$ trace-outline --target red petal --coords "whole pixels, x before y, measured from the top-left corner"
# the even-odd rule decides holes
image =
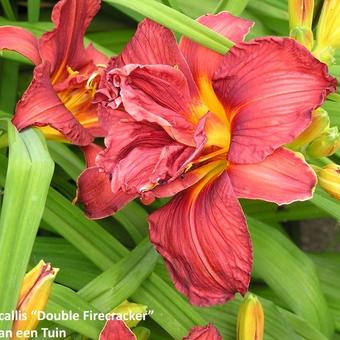
[[[195,150],[192,148],[181,145],[173,141],[163,129],[155,124],[122,120],[116,123],[109,133],[105,140],[106,148],[104,152],[100,153],[97,159],[97,164],[107,172],[112,175],[112,191],[115,192],[121,190],[131,193],[140,194],[151,189],[160,181],[166,181],[171,177],[176,175],[182,165]]]
[[[49,125],[60,132],[71,142],[78,145],[88,145],[93,139],[90,133],[83,128],[70,111],[69,112],[56,94],[52,86],[49,75],[50,66],[46,63],[42,63],[35,68],[32,82],[20,101],[18,102],[15,115],[12,121],[15,126],[20,130],[32,125],[37,126],[45,126]]]
[[[188,87],[187,81],[182,72],[172,67],[164,65],[152,65],[148,66],[128,65],[120,69],[114,69],[111,71],[112,81],[120,85],[120,96],[125,109],[135,120],[156,123],[161,126],[168,132],[170,136],[182,143],[194,146],[194,125],[190,121],[192,113],[191,99]]]
[[[66,66],[70,66],[73,70],[77,70],[86,65],[91,61],[89,56],[83,45],[83,40],[85,32],[93,17],[98,11],[100,7],[100,0],[61,0],[54,6],[52,14],[52,20],[56,27],[53,31],[45,33],[40,40],[40,52],[43,60],[49,61],[51,65],[51,71],[54,75],[55,80],[59,77],[61,72],[66,71]]]
[[[88,217],[92,219],[99,219],[110,216],[123,207],[136,197],[121,191],[114,193],[111,190],[111,185],[110,176],[102,171],[97,167],[91,167],[86,169],[85,169],[79,177],[77,183],[78,187],[75,202],[83,204]]]
[[[272,202],[279,204],[288,204],[294,201],[302,201],[312,198],[314,188],[317,180],[314,172],[303,159],[287,149],[279,148],[272,154],[259,163],[253,164],[241,164],[243,165],[230,164],[228,171],[235,193],[240,198],[255,199],[259,199]]]
[[[103,151],[103,148],[98,145],[92,143],[82,148],[81,148],[83,152],[85,159],[87,168],[96,166],[96,159],[99,152]]]
[[[225,172],[215,180],[207,184],[203,188],[201,183],[189,190],[184,191],[178,194],[166,205],[149,216],[150,229],[150,238],[159,253],[163,256],[172,276],[176,288],[187,296],[192,304],[203,306],[223,303],[233,297],[236,292],[244,294],[247,290],[249,282],[252,262],[252,256],[251,243],[244,215],[232,189],[228,176]]]
[[[100,340],[136,340],[136,337],[133,333],[126,325],[123,321],[114,319],[112,320],[107,321],[103,329],[100,334],[99,339]]]
[[[278,147],[293,140],[297,136],[307,127],[311,120],[311,112],[322,104],[327,94],[335,90],[336,80],[328,75],[326,66],[313,57],[308,50],[293,40],[285,38],[260,38],[248,43],[242,43],[232,48],[225,57],[221,66],[214,75],[214,88],[232,122],[232,139],[228,159],[235,163],[252,163],[261,161]]]
[[[198,97],[197,89],[186,61],[178,47],[176,40],[172,32],[159,24],[148,19],[144,19],[138,26],[138,28],[134,36],[124,49],[120,55],[116,60],[115,67],[121,67],[128,64],[153,65],[161,64],[173,67],[176,65],[184,74],[187,79],[191,95],[194,97]]]
[[[213,325],[209,324],[210,325],[199,327],[197,326],[192,328],[188,336],[182,339],[183,340],[222,340],[222,338],[218,331]]]
[[[185,37],[182,37],[180,43],[180,49],[185,57],[190,67],[191,71],[194,76],[195,81],[199,84],[199,78],[204,78],[211,79],[215,71],[222,61],[223,60],[223,56]],[[199,18],[196,20],[200,23],[219,33],[234,42],[239,42],[243,40],[253,25],[253,22],[240,18],[234,16],[226,12],[222,12],[216,15],[206,15]]]
[[[87,54],[93,62],[93,63],[97,65],[98,64],[104,65],[108,64],[109,60],[109,58],[105,55],[99,51],[94,47],[92,43],[86,48]]]
[[[21,54],[31,60],[35,65],[40,64],[41,60],[38,48],[38,41],[33,34],[23,28],[7,26],[2,26],[0,29],[0,50],[3,49],[12,50],[17,52]]]

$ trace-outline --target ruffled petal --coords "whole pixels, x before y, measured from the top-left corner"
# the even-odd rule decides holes
[[[79,177],[77,181],[77,196],[75,200],[75,203],[83,204],[87,216],[91,219],[101,219],[110,216],[122,208],[136,197],[135,195],[128,194],[120,190],[114,194],[111,190],[111,186],[110,175],[105,173],[97,167],[91,167],[84,170]]]
[[[211,324],[208,324],[210,325],[200,327],[198,326],[192,328],[188,336],[182,339],[183,340],[222,340],[222,338],[217,329]]]
[[[297,136],[310,124],[312,111],[323,103],[327,94],[336,90],[336,80],[327,74],[327,67],[314,58],[307,49],[293,40],[286,38],[260,38],[248,43],[241,43],[231,49],[224,57],[223,62],[213,77],[214,88],[225,109],[228,116],[232,123],[232,139],[228,159],[235,163],[253,163],[261,161],[278,147],[293,140]]]
[[[105,55],[99,51],[94,47],[92,43],[86,48],[87,54],[93,62],[95,64],[103,65],[107,65],[109,62],[109,58]]]
[[[77,121],[73,115],[64,105],[55,92],[50,82],[49,73],[50,67],[48,63],[42,63],[35,68],[32,82],[20,101],[18,102],[15,115],[12,121],[19,131],[30,126],[50,126],[61,133],[67,140],[74,144],[81,145],[88,145],[93,139],[90,133]],[[51,131],[52,134],[56,132]]]
[[[40,52],[43,60],[48,61],[51,65],[51,71],[54,84],[66,73],[66,67],[69,66],[74,70],[78,70],[92,61],[83,45],[83,39],[87,28],[95,14],[97,13],[100,7],[100,0],[90,0],[86,1],[80,0],[61,0],[54,6],[52,14],[52,20],[55,25],[55,30],[46,33],[40,38],[39,45]]]
[[[223,303],[230,299],[238,292],[244,294],[247,290],[249,282],[252,263],[252,251],[251,242],[244,215],[234,193],[227,174],[225,172],[215,180],[211,179],[208,183],[199,183],[192,188],[178,194],[166,205],[149,216],[150,231],[150,238],[157,250],[163,257],[168,267],[176,288],[188,297],[190,302],[195,305],[204,306]]]
[[[165,182],[170,178],[177,175],[178,171],[185,162],[196,149],[184,146],[172,140],[166,132],[156,124],[145,123],[122,119],[111,129],[105,140],[106,149],[97,156],[97,165],[101,167],[106,172],[111,174],[112,180],[112,191],[115,192],[122,190],[129,193],[141,194],[154,188],[158,183]]]
[[[222,61],[223,59],[222,55],[207,48],[182,36],[179,46],[188,63],[195,80],[198,85],[203,81],[210,81],[215,71]],[[211,14],[202,16],[197,19],[198,22],[207,27],[224,36],[230,40],[236,43],[243,41],[243,40],[250,30],[254,23],[250,21],[234,16],[227,12],[222,12],[213,16]]]
[[[240,198],[253,199],[258,199],[281,204],[288,204],[295,201],[303,201],[311,198],[317,181],[315,173],[302,158],[293,152],[283,148],[279,148],[272,154],[259,163],[253,164],[230,164],[228,171],[229,176],[235,192],[236,196]]]
[[[2,26],[0,29],[0,50],[5,49],[15,51],[21,54],[30,60],[36,65],[41,62],[38,46],[38,41],[33,34],[26,30],[22,28],[9,26]]]
[[[82,149],[86,164],[86,168],[97,166],[96,159],[99,153],[103,151],[103,148],[96,144],[92,143],[86,146],[80,148]]]
[[[147,121],[152,123],[156,123],[164,128],[172,138],[182,143],[194,146],[194,132],[195,126],[190,120],[195,113],[193,108],[186,78],[180,70],[166,65],[151,65],[147,66],[133,65],[128,65],[119,69],[113,69],[111,72],[112,82],[118,84],[120,91],[120,97],[126,111],[137,121]]]
[[[95,144],[91,144],[81,148],[84,154],[87,169],[85,169],[77,179],[77,194],[74,203],[78,203],[83,204],[87,216],[92,219],[101,219],[110,216],[127,204],[129,202],[135,198],[135,195],[130,195],[120,190],[114,193],[111,191],[111,175],[105,172],[97,166],[97,157],[103,150],[103,148]]]
[[[138,26],[136,33],[115,61],[115,67],[121,67],[128,64],[153,65],[161,64],[179,68],[183,73],[187,79],[189,87],[192,97],[197,97],[198,95],[197,89],[186,61],[178,47],[176,40],[172,32],[163,26],[149,19],[144,19]]]
[[[134,334],[123,321],[114,319],[107,321],[104,327],[99,336],[99,340],[136,340],[136,336]]]

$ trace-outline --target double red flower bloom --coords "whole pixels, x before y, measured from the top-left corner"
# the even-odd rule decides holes
[[[312,110],[320,106],[328,93],[335,90],[336,81],[327,74],[326,66],[316,60],[307,50],[291,39],[279,38],[261,38],[245,43],[241,42],[253,23],[224,13],[202,17],[201,22],[237,43],[225,56],[219,55],[185,38],[177,45],[174,37],[168,29],[148,20],[140,24],[134,37],[119,57],[111,62],[101,82],[97,97],[100,107],[100,117],[109,132],[105,140],[106,150],[89,154],[89,168],[80,176],[78,199],[85,205],[89,218],[100,218],[110,215],[137,196],[147,203],[158,197],[174,197],[168,204],[150,215],[150,239],[165,260],[177,289],[186,295],[194,305],[207,305],[226,302],[237,292],[245,293],[249,283],[252,261],[252,248],[245,218],[237,198],[260,199],[283,204],[310,198],[316,183],[316,176],[301,157],[280,146],[291,141],[310,124]]]
[[[91,46],[84,48],[83,43],[84,34],[93,17],[100,8],[100,1],[96,0],[83,1],[75,0],[62,0],[53,8],[52,20],[56,26],[54,30],[46,33],[39,39],[35,38],[31,33],[21,28],[6,26],[0,27],[0,49],[7,49],[17,51],[32,61],[35,65],[33,79],[29,87],[17,105],[13,122],[19,130],[31,126],[39,126],[48,138],[66,140],[77,145],[87,145],[97,136],[105,136],[98,123],[97,108],[93,103],[93,99],[100,74],[108,59]]]
[[[82,38],[89,21],[98,9],[99,1],[70,1],[59,2],[52,14],[57,28],[37,41],[26,32],[22,47],[6,46],[20,51],[37,64],[32,84],[19,104],[13,121],[19,129],[31,125],[49,125],[61,132],[70,141],[84,146],[90,142],[95,134],[80,118],[88,114],[91,122],[96,121],[97,107],[102,129],[107,131],[104,150],[94,145],[85,147],[88,167],[79,178],[78,201],[83,203],[89,217],[95,219],[109,216],[134,198],[140,197],[144,203],[151,203],[155,198],[175,196],[165,206],[150,215],[150,239],[165,260],[177,288],[195,305],[208,305],[225,302],[237,292],[244,294],[248,287],[252,263],[252,248],[245,218],[237,198],[260,199],[282,204],[311,198],[317,177],[300,156],[282,147],[300,134],[311,123],[311,112],[321,105],[328,93],[335,90],[336,80],[328,75],[326,66],[318,61],[303,47],[291,39],[270,37],[256,39],[246,43],[241,42],[253,23],[225,13],[205,16],[198,21],[237,43],[226,55],[222,56],[182,37],[179,46],[169,30],[149,20],[142,21],[132,40],[118,57],[112,59],[105,71],[95,65],[102,62],[92,48],[83,49]],[[103,71],[98,90],[92,82]],[[4,47],[3,41],[0,32],[0,46]],[[91,97],[96,93],[95,105]]]

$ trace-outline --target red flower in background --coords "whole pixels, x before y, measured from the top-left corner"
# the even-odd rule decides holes
[[[17,105],[13,123],[20,130],[30,126],[39,126],[48,138],[59,139],[65,139],[72,143],[79,145],[88,145],[95,136],[104,136],[103,131],[99,126],[97,114],[97,106],[92,103],[100,74],[105,66],[107,59],[92,46],[84,48],[83,43],[84,34],[93,17],[100,8],[100,0],[61,0],[55,6],[52,13],[52,20],[56,26],[54,30],[43,34],[41,38],[37,39],[29,32],[21,28],[6,26],[0,27],[0,49],[7,49],[16,51],[24,55],[35,64],[33,79],[29,87]]]
[[[100,119],[108,131],[104,151],[92,145],[86,149],[88,166],[79,179],[78,201],[83,203],[90,218],[102,218],[115,212],[135,197],[140,197],[145,204],[158,197],[174,196],[172,200],[149,217],[150,239],[167,264],[176,287],[189,298],[190,302],[197,305],[210,305],[227,301],[237,292],[244,294],[248,287],[252,264],[252,248],[245,218],[237,198],[260,199],[281,204],[311,198],[316,182],[315,175],[302,158],[282,147],[301,133],[311,123],[311,112],[321,105],[328,93],[335,90],[336,80],[328,75],[326,66],[318,61],[303,47],[291,39],[270,37],[256,39],[246,43],[241,42],[253,23],[225,13],[201,17],[199,21],[237,43],[226,55],[222,56],[185,38],[177,45],[173,33],[148,19],[141,23],[134,37],[118,58],[112,61],[102,80],[97,99],[100,103]]]

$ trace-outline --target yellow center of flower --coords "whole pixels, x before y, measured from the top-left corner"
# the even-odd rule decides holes
[[[79,123],[85,128],[98,127],[98,118],[95,105],[92,103],[97,89],[100,77],[102,65],[98,65],[98,70],[94,71],[88,78],[84,77],[84,80],[79,83],[71,84],[65,89],[56,93],[59,98],[66,108],[66,109],[70,111]],[[79,71],[73,70],[70,66],[66,66],[62,71],[58,70],[55,75],[52,76],[51,80],[52,84],[57,85],[64,77],[64,81],[71,81],[73,78],[81,75]],[[55,129],[49,126],[45,126],[40,128],[40,129],[48,139],[57,140],[63,140],[65,143],[64,137]]]
[[[214,178],[218,177],[228,166],[227,155],[229,150],[231,138],[231,120],[233,116],[231,113],[227,112],[225,108],[218,98],[213,88],[211,80],[204,76],[202,76],[197,82],[202,102],[204,103],[205,110],[201,109],[201,113],[200,118],[210,111],[205,124],[205,131],[207,139],[203,153],[197,158],[187,165],[184,172],[195,171],[204,176],[197,187],[200,191],[201,186],[205,185]]]

